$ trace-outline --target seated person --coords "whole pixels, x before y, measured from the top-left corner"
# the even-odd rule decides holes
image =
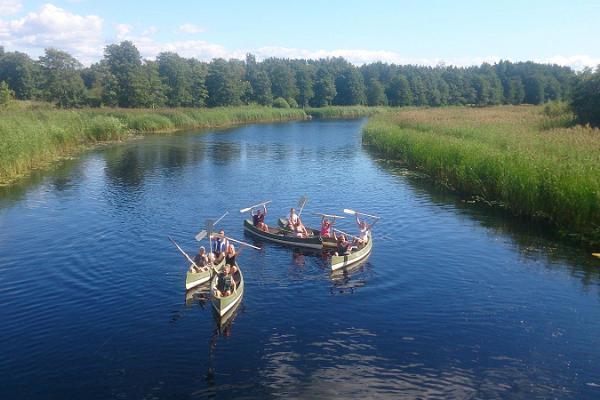
[[[294,232],[300,237],[308,237],[308,232],[304,226],[299,216],[295,213],[295,209],[291,208],[287,219],[288,223],[287,227]]]
[[[225,255],[225,250],[226,252],[228,242],[225,236],[223,228],[222,228],[217,236],[216,234],[214,240],[212,243],[212,258],[214,263],[218,265]]]
[[[225,253],[225,259],[226,267],[227,265],[230,269],[232,275],[236,273],[237,271],[236,256],[242,251],[240,248],[240,251],[236,252],[234,245],[230,242],[227,247],[227,249]]]
[[[361,221],[358,216],[357,214],[356,216],[356,221],[358,225],[359,229],[359,237],[354,240],[355,244],[358,246],[362,246],[366,244],[368,240],[371,227],[366,221]]]
[[[208,269],[209,260],[204,247],[200,246],[197,256],[196,254],[193,259],[194,263],[190,267],[190,272],[196,273],[200,272],[205,271]]]
[[[264,219],[267,212],[266,205],[263,205],[263,211],[259,210],[261,209],[256,209],[258,210],[252,212],[253,224],[256,227],[266,232],[268,232],[268,226],[264,223]]]
[[[332,237],[332,227],[335,222],[335,218],[334,216],[333,221],[329,221],[324,215],[322,218],[321,224],[320,235],[321,237],[325,237],[327,238]]]
[[[231,295],[232,292],[235,291],[236,285],[235,281],[231,272],[231,269],[229,265],[225,265],[225,266],[218,276],[217,287],[218,294],[223,297]]]
[[[342,235],[337,238],[337,250],[335,254],[337,256],[341,256],[350,254],[353,248],[352,244],[347,240],[345,235],[342,234]]]

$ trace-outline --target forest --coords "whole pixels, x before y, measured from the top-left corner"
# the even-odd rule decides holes
[[[153,60],[144,60],[132,42],[125,41],[118,44],[107,45],[102,60],[86,68],[67,52],[51,48],[46,49],[44,55],[35,60],[22,52],[7,52],[0,46],[0,80],[16,99],[49,101],[63,108],[88,106],[95,107],[151,108],[160,107],[209,107],[253,104],[280,107],[318,107],[334,105],[403,106],[487,105],[510,104],[540,104],[548,101],[569,99],[577,82],[577,74],[568,67],[530,62],[513,63],[508,61],[471,67],[398,65],[377,62],[356,67],[341,57],[315,60],[269,58],[259,62],[249,53],[244,60],[215,59],[209,62],[203,62],[193,58],[184,58],[173,52],[162,52]]]

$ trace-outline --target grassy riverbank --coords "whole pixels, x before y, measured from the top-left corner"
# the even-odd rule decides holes
[[[434,109],[406,108],[372,117],[364,129],[364,142],[384,154],[387,158],[403,160],[412,166],[421,169],[434,179],[458,191],[479,196],[488,201],[499,201],[516,214],[549,220],[565,233],[592,244],[600,244],[600,130],[578,126],[568,127],[569,115],[554,110],[544,113],[543,107],[521,106],[501,106],[486,108],[457,107]]]
[[[306,113],[299,109],[282,109],[262,107],[248,107],[201,109],[88,109],[66,110],[52,108],[43,104],[20,103],[0,112],[0,183],[7,183],[15,179],[33,169],[42,167],[55,160],[74,153],[90,145],[105,141],[123,140],[134,135],[173,131],[183,129],[198,129],[231,126],[236,124],[296,120],[301,120],[307,117]]]
[[[330,107],[314,108],[306,108],[305,110],[307,114],[315,118],[323,119],[334,118],[357,118],[371,116],[388,109],[384,107],[350,106],[328,106]]]

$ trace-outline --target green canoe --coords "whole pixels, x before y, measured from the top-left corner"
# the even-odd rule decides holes
[[[350,254],[341,256],[331,256],[331,270],[335,270],[349,266],[359,262],[362,260],[367,258],[370,253],[372,249],[372,236],[370,232],[369,234],[368,241],[363,247],[356,250],[353,250]]]
[[[260,238],[282,244],[297,247],[302,247],[318,249],[322,249],[323,245],[320,236],[316,235],[306,238],[302,238],[297,236],[293,233],[286,229],[274,228],[270,227],[268,232],[261,230],[254,226],[250,220],[244,220],[244,229],[248,232]]]
[[[243,295],[244,289],[244,282],[243,275],[238,264],[238,270],[234,275],[234,280],[236,283],[236,288],[229,296],[222,296],[217,288],[218,286],[219,275],[215,273],[211,285],[211,302],[215,311],[219,316],[223,316],[230,310],[236,306],[240,301]]]
[[[333,248],[337,247],[337,245],[336,240],[332,237],[321,237],[322,241],[322,247],[325,248]],[[278,220],[278,224],[281,228],[287,230],[285,231],[290,231],[287,227],[288,223],[286,219],[284,218],[279,218]],[[308,232],[312,232],[313,235],[318,236],[320,235],[320,230],[312,228],[306,227],[306,228]]]
[[[202,284],[209,281],[213,273],[214,269],[209,267],[207,270],[199,272],[191,272],[188,270],[186,277],[186,290],[189,290]],[[223,267],[225,262],[224,257],[214,268],[218,271]]]

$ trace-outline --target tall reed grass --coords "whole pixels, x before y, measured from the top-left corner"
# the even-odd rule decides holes
[[[480,196],[488,200],[500,201],[516,214],[547,219],[564,232],[593,244],[600,244],[600,130],[579,126],[568,126],[572,119],[567,115],[550,110],[543,112],[542,107],[522,106],[503,106],[487,108],[460,108],[420,109],[408,108],[376,115],[369,120],[363,131],[364,143],[373,147],[389,158],[403,160],[412,166],[423,170],[436,180],[460,191]]]
[[[306,108],[305,110],[307,114],[313,117],[322,119],[333,118],[356,118],[370,116],[381,112],[387,108],[383,107],[352,106],[351,106],[328,106],[330,107],[314,108]]]
[[[142,109],[133,110],[125,109],[93,109],[63,110],[37,103],[22,103],[0,111],[0,183],[7,183],[31,170],[45,165],[52,161],[81,149],[90,144],[111,140],[122,140],[132,135],[171,131],[181,129],[197,129],[221,127],[238,124],[306,119],[307,115],[301,109],[279,109],[263,107],[250,107],[199,109],[160,109],[156,110]]]

